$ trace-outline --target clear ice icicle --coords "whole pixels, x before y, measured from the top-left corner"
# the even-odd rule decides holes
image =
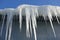
[[[48,17],[52,28],[54,35],[55,39],[56,38],[56,34],[53,26],[52,20],[52,16],[50,12],[50,9],[48,9]]]
[[[34,9],[32,7],[31,10],[29,8],[25,8],[26,16],[26,31],[27,37],[30,37],[30,31],[31,33],[32,35],[32,29],[33,27],[34,33],[35,40],[37,40],[36,31],[37,24],[36,21],[36,14]],[[31,19],[32,17],[32,25],[33,25],[31,28]],[[32,10],[32,13],[29,12]],[[30,17],[31,15],[31,18]],[[30,26],[29,27],[29,25],[30,25]],[[30,27],[30,30],[29,29]]]
[[[9,31],[8,40],[11,40],[11,38],[12,26],[13,16],[11,22],[10,20],[10,24]]]
[[[32,14],[31,12],[32,16],[33,18],[34,16],[34,24],[37,29],[37,25],[36,18],[37,16],[35,15],[38,15],[37,9],[33,8],[32,9]],[[36,12],[37,12],[37,13],[36,14]]]
[[[35,40],[37,40],[36,29],[36,16],[35,16],[33,8],[32,9],[32,14],[31,12],[32,16],[32,21],[33,29]]]
[[[3,16],[3,20],[1,30],[1,37],[2,35],[3,30],[5,19],[5,15],[6,17],[5,13]]]
[[[57,9],[54,10],[55,14],[58,24],[60,24],[60,23],[57,16]]]
[[[27,37],[30,37],[29,26],[30,15],[30,11],[29,8],[25,8],[26,16],[26,33]]]
[[[9,24],[9,17],[7,15],[7,20],[6,27],[6,31],[5,40],[7,40],[8,34],[9,25],[8,27]]]
[[[19,20],[20,26],[20,30],[21,32],[22,22],[22,8],[23,10],[22,6],[19,10]]]
[[[10,34],[11,34],[11,31],[9,32],[9,27],[13,27],[10,25],[10,22],[12,20],[12,16],[13,16],[12,12],[9,12],[7,13],[7,23],[6,23],[6,35],[5,35],[5,40],[10,40],[10,39],[8,39],[8,35],[10,37],[11,35]],[[8,34],[8,31],[10,34]],[[10,29],[11,29],[11,28]]]
[[[31,19],[30,20],[30,31],[32,37],[32,30]]]
[[[53,9],[51,9],[54,13],[55,16],[55,14],[58,24],[60,24],[59,20],[58,19],[57,15],[58,15],[58,13],[56,7],[54,7]],[[54,10],[53,10],[54,9]]]
[[[50,20],[49,18],[50,22],[54,35],[55,39],[56,38],[56,34],[53,26],[51,18]]]
[[[32,22],[33,28],[34,32],[33,30],[34,34],[35,40],[37,40],[36,31],[36,30],[33,19],[35,18],[32,18]]]

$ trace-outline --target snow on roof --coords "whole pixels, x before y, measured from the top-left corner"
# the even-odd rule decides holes
[[[13,11],[13,9],[15,13],[16,11],[18,15],[20,9],[23,8],[22,10],[26,10],[24,9],[28,7],[30,10],[30,8],[34,8],[35,9],[36,7],[39,14],[40,15],[48,15],[47,12],[48,14],[48,9],[50,9],[51,14],[54,15],[56,9],[57,12],[56,13],[60,15],[60,7],[58,6],[48,5],[44,5],[38,6],[34,5],[22,4],[24,5],[19,5],[16,9],[12,8],[10,8],[0,9],[0,14],[3,14],[8,11]],[[21,14],[25,15],[25,11],[24,13]]]

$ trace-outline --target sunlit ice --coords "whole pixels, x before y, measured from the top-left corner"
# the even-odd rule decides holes
[[[57,37],[56,34],[52,21],[53,21],[53,16],[55,16],[58,23],[59,25],[60,23],[58,19],[58,16],[60,16],[60,7],[59,6],[45,5],[40,6],[32,5],[28,5],[24,4],[19,6],[15,9],[14,8],[10,8],[0,9],[0,14],[3,15],[3,19],[2,26],[0,32],[1,30],[0,35],[2,36],[3,29],[4,25],[5,16],[7,15],[6,28],[5,40],[11,40],[11,32],[13,28],[12,29],[12,24],[14,15],[19,15],[19,23],[20,33],[22,29],[22,25],[23,15],[25,17],[26,21],[26,35],[29,39],[31,36],[33,31],[34,35],[34,39],[37,40],[38,40],[37,37],[36,29],[38,28],[36,18],[40,17],[38,16],[43,16],[44,20],[46,20],[46,15],[48,17],[51,27],[52,30],[55,38]]]

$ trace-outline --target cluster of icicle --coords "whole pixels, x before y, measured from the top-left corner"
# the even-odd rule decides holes
[[[36,31],[37,25],[36,21],[36,17],[38,17],[38,9],[35,7],[31,6],[31,7],[26,5],[22,5],[24,6],[19,7],[19,17],[20,29],[21,30],[22,25],[21,27],[22,23],[22,9],[25,9],[26,21],[26,36],[30,38],[30,33],[32,36],[32,27],[33,29],[35,40],[37,40]],[[31,22],[32,22],[32,23],[31,24]]]
[[[6,27],[6,31],[5,40],[11,40],[11,37],[12,27],[13,15],[14,12],[12,11],[15,9],[11,9],[7,8],[9,9],[4,9],[4,13],[3,17],[2,15],[3,19],[1,30],[1,35],[2,35],[4,24],[6,14],[7,16]],[[8,35],[8,33],[9,33],[9,34]]]
[[[32,30],[34,32],[34,36],[35,40],[37,40],[36,30],[37,26],[36,17],[40,17],[39,16],[41,13],[44,18],[45,21],[45,15],[47,15],[49,19],[51,26],[52,29],[54,34],[54,37],[56,37],[56,34],[53,26],[52,19],[53,14],[55,15],[58,23],[60,24],[60,23],[57,17],[59,12],[59,11],[56,10],[59,9],[54,6],[41,6],[40,8],[41,8],[43,9],[39,9],[39,7],[40,6],[25,5],[20,6],[18,7],[19,17],[20,28],[20,32],[22,28],[22,18],[23,14],[25,14],[26,18],[26,36],[30,38],[31,34],[32,36]],[[3,19],[1,31],[1,36],[2,34],[3,28],[5,17],[6,14],[7,16],[6,29],[6,31],[5,40],[11,40],[11,34],[12,28],[12,24],[14,13],[14,9],[11,9],[7,10],[3,13],[5,13],[3,17]],[[25,12],[26,13],[22,13],[22,12],[24,8]],[[41,12],[39,14],[38,9],[41,10]],[[52,12],[53,12],[54,13],[52,13]],[[9,33],[9,34],[8,35],[8,33]]]

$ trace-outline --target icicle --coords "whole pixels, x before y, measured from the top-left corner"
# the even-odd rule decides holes
[[[54,13],[56,17],[58,24],[60,24],[60,23],[57,16],[57,10],[55,6],[55,8]]]
[[[5,13],[3,16],[3,20],[1,30],[1,37],[2,35],[3,30],[5,19],[5,15],[6,17]]]
[[[26,15],[26,33],[27,37],[30,37],[29,26],[30,14],[29,8],[27,8],[25,9]]]
[[[56,37],[56,35],[53,25],[51,18],[52,20],[52,16],[50,12],[50,9],[48,9],[48,17],[52,28],[54,35],[55,39]]]
[[[32,16],[32,22],[34,33],[35,40],[37,40],[36,31],[36,25],[35,24],[36,20],[35,22],[36,19],[33,8],[32,9],[32,14],[31,12]]]
[[[11,19],[9,29],[9,33],[8,40],[11,40],[11,36],[12,28],[12,23],[13,19]],[[12,18],[13,18],[13,17],[12,16]]]
[[[36,14],[36,16],[39,16],[38,9],[39,8],[34,8],[34,10]]]
[[[32,7],[33,11],[32,9],[33,13],[32,15],[34,15],[34,24],[37,29],[37,25],[36,18],[38,15],[38,13],[37,9],[33,8]],[[36,16],[36,15],[37,15],[37,16]]]
[[[30,27],[31,37],[32,35],[32,30],[31,19],[30,20]]]
[[[32,21],[32,24],[33,24],[33,30],[35,30],[33,31],[34,33],[35,40],[37,40],[37,36],[36,36],[36,28],[35,28],[34,22]],[[33,19],[32,19],[33,20]]]
[[[54,35],[55,39],[56,38],[56,34],[52,23],[51,18],[50,20],[49,18],[50,22]]]
[[[7,20],[6,27],[7,25],[6,31],[5,40],[8,40],[8,33],[10,21],[12,20],[13,13],[12,15],[11,11],[10,14],[8,11],[7,16]],[[11,34],[11,33],[10,32],[10,34]]]
[[[7,21],[6,25],[7,25],[6,31],[5,40],[7,40],[8,35],[8,31],[9,25],[8,27],[9,23],[9,17],[7,17]]]
[[[22,22],[22,8],[23,10],[22,6],[19,10],[19,20],[20,26],[20,30],[21,32]]]

